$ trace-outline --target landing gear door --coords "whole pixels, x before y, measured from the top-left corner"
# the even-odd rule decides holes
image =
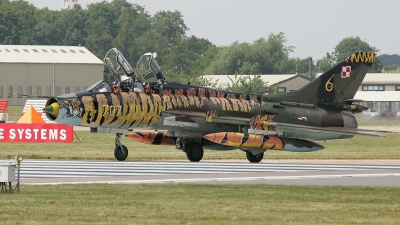
[[[125,75],[129,77],[134,76],[135,76],[134,72],[132,68],[128,62],[124,57],[116,48],[111,48],[107,53],[104,59],[104,62],[109,69],[115,76],[119,77],[123,75]]]

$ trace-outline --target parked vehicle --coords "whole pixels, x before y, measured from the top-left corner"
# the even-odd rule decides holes
[[[366,109],[368,110],[364,110],[363,113],[362,111],[363,117],[368,118],[378,118],[380,117],[380,113],[375,109]]]
[[[386,109],[382,109],[379,113],[381,117],[393,118],[397,117],[397,112],[392,110],[391,108],[384,108]]]

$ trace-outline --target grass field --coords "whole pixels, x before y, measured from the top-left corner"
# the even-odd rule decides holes
[[[308,186],[242,185],[159,184],[149,185],[118,185],[96,184],[81,184],[77,185],[21,185],[21,194],[12,194],[0,193],[0,224],[398,224],[400,216],[400,188],[350,187]],[[70,144],[8,143],[0,143],[0,158],[10,159],[21,153],[25,158],[48,159],[81,159],[114,160],[113,152],[115,135],[82,131],[76,133],[82,140]],[[267,151],[264,158],[277,159],[400,159],[400,134],[392,134],[387,138],[374,138],[358,136],[352,139],[324,142],[320,143],[327,149],[310,153],[297,153],[274,151]],[[123,138],[122,142],[130,149],[128,160],[187,160],[185,153],[168,146],[155,146],[136,143]],[[241,150],[224,152],[205,151],[204,159],[246,159],[245,155]],[[17,120],[23,107],[9,115],[10,120]]]
[[[0,159],[10,159],[21,153],[25,158],[38,159],[78,159],[101,160],[114,160],[114,134],[96,133],[92,133],[85,131],[76,131],[77,135],[82,139],[82,142],[76,141],[72,143],[0,143]],[[375,138],[360,136],[355,137],[352,139],[320,142],[326,149],[314,152],[302,153],[275,151],[271,150],[266,152],[264,158],[267,159],[400,159],[400,134],[392,134],[387,138]],[[185,153],[172,146],[166,146],[148,145],[134,142],[125,138],[121,138],[122,142],[129,148],[129,155],[127,160],[187,160]],[[205,150],[204,159],[246,159],[245,153],[239,150],[229,151],[213,151]]]
[[[143,185],[115,185],[97,184],[81,185],[56,185],[36,186],[26,185],[22,187],[20,194],[8,194],[0,193],[0,218],[1,224],[398,224],[400,216],[400,188],[340,187],[290,186],[256,185],[207,185],[185,184]]]
[[[22,111],[24,107],[25,106],[9,106],[8,109],[8,121],[16,121],[21,117]],[[5,114],[3,118],[4,120],[6,119],[6,115]]]

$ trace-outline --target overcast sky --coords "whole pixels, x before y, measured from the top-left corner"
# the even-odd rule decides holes
[[[290,56],[303,58],[312,56],[314,60],[321,59],[328,52],[332,52],[337,44],[345,38],[358,36],[370,45],[380,49],[379,54],[400,54],[400,33],[399,29],[400,17],[400,1],[392,0],[307,0],[301,1],[297,0],[127,0],[127,2],[134,3],[143,6],[152,15],[160,10],[178,11],[182,13],[185,24],[190,28],[188,35],[194,35],[200,38],[205,38],[218,46],[227,46],[236,41],[253,43],[251,42],[262,37],[267,38],[270,33],[277,34],[284,31],[288,46],[295,46],[294,52]],[[27,0],[38,8],[48,7],[53,10],[58,10],[64,5],[64,0]],[[101,2],[100,0],[77,0],[83,8],[92,3]]]

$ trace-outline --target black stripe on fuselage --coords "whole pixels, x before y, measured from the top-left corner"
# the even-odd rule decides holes
[[[152,142],[152,144],[156,145],[160,145],[162,141],[163,134],[164,133],[159,131],[155,136]]]
[[[118,92],[114,94],[117,96],[117,97],[119,101],[119,105],[121,106],[120,110],[122,111],[119,112],[115,111],[115,116],[111,122],[109,123],[112,123],[116,121],[119,117],[120,115],[121,117],[124,115],[122,115],[124,107],[123,103],[123,99],[121,94],[122,93]],[[113,103],[113,105],[118,105],[114,103]],[[118,109],[118,107],[115,108]],[[119,116],[116,115],[120,114],[119,115]]]
[[[112,100],[111,93],[104,93],[104,95],[106,99],[107,105],[110,106],[112,105]],[[105,119],[105,118],[106,117],[102,116],[100,121],[99,124],[100,125],[102,125],[104,123]],[[103,113],[103,115],[107,115],[107,113]]]
[[[91,113],[93,114],[93,118],[89,118],[90,116],[89,114],[88,116],[88,121],[87,121],[89,125],[91,122],[92,121],[96,121],[99,113],[99,106],[96,94],[92,94],[92,96],[91,96],[93,99],[93,106],[95,110],[95,113]]]
[[[234,95],[236,99],[240,99],[240,96],[246,96],[246,100],[250,101],[252,97],[252,96],[256,96],[256,99],[258,103],[262,102],[262,95],[245,93],[237,92],[226,92],[222,90],[214,89],[201,86],[191,85],[172,82],[171,83],[165,84],[163,88],[163,90],[171,90],[171,94],[175,94],[175,89],[182,89],[184,95],[188,95],[188,89],[194,89],[195,91],[195,96],[199,97],[200,91],[199,93],[200,88],[205,90],[205,97],[210,97],[210,91],[214,92],[218,95],[223,92],[224,96],[219,98],[225,98],[230,99],[225,96],[228,96],[232,94]]]

